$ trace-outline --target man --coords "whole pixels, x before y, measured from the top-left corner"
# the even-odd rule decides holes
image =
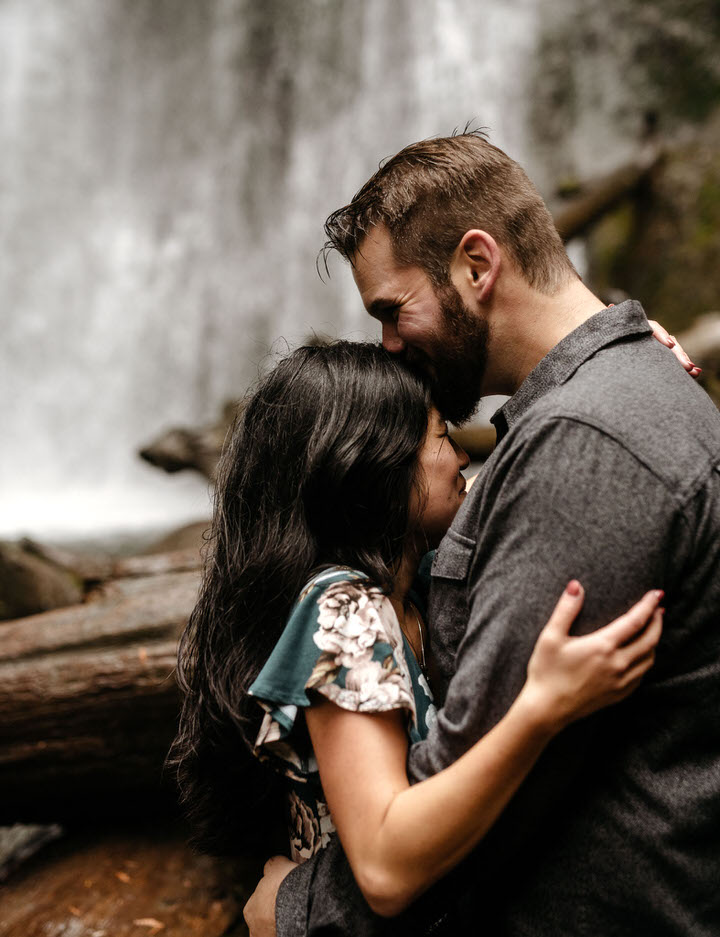
[[[457,423],[469,418],[483,394],[513,394],[495,417],[497,444],[433,561],[430,616],[442,708],[431,737],[411,749],[408,771],[418,781],[446,767],[501,718],[520,689],[534,641],[568,579],[580,579],[588,597],[577,630],[589,631],[611,620],[652,587],[666,590],[665,628],[654,669],[631,699],[568,728],[547,751],[485,841],[448,880],[435,887],[416,916],[384,923],[364,909],[337,843],[286,876],[277,892],[277,932],[282,937],[311,934],[436,933],[616,937],[631,935],[718,935],[720,929],[720,731],[720,415],[671,354],[653,339],[643,309],[632,300],[608,310],[578,279],[542,201],[520,167],[476,133],[412,144],[383,166],[348,205],[327,220],[328,245],[349,259],[366,309],[382,322],[384,346],[423,366],[432,377],[443,414]],[[285,867],[272,864],[248,912],[257,937]]]

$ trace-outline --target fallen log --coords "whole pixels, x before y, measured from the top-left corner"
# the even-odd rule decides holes
[[[182,545],[180,549],[167,549],[163,552],[120,558],[101,553],[85,554],[50,545],[46,545],[26,538],[15,543],[0,542],[0,621],[18,618],[54,609],[72,606],[82,602],[102,584],[132,577],[157,575],[166,572],[198,570],[201,564],[202,531],[209,527],[208,522],[201,522],[196,525],[189,525],[163,539],[161,544],[169,547],[175,544]]]
[[[201,427],[193,428],[175,427],[166,431],[139,451],[139,456],[152,465],[172,474],[185,469],[194,469],[213,481],[222,447],[238,407],[238,401],[227,401],[217,422]]]
[[[60,822],[73,817],[175,809],[175,793],[170,779],[162,777],[161,768],[176,727],[180,698],[174,676],[177,640],[195,603],[199,581],[198,569],[111,580],[86,603],[0,624],[0,790],[0,822]]]
[[[19,544],[28,555],[32,555],[44,561],[70,573],[85,586],[89,583],[94,583],[109,578],[113,575],[114,556],[102,551],[82,552],[55,545],[44,544],[31,538],[25,537],[20,540]]]
[[[637,188],[659,163],[662,157],[662,150],[654,144],[648,144],[635,159],[606,175],[582,184],[577,195],[569,200],[554,213],[555,226],[565,242],[584,233],[587,229]]]
[[[206,519],[181,526],[172,530],[153,542],[144,553],[163,553],[192,548],[198,553],[202,547],[210,527],[210,520]]]

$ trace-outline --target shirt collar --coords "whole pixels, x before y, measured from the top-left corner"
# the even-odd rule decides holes
[[[629,335],[651,333],[651,328],[641,304],[634,300],[628,300],[615,306],[602,309],[565,337],[547,353],[530,373],[516,392],[491,418],[491,423],[495,426],[498,443],[517,420],[528,408],[547,392],[569,380],[580,366],[602,348]]]

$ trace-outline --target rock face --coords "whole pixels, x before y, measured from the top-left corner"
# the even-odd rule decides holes
[[[676,0],[608,0],[600,5],[592,0],[556,0],[545,4],[538,28],[539,54],[533,66],[535,71],[529,110],[529,133],[539,161],[544,168],[548,190],[558,179],[584,178],[611,170],[629,159],[650,123],[664,139],[674,139],[681,127],[696,127],[711,116],[720,101],[720,67],[717,50],[720,34],[720,10],[714,0],[698,0],[680,5]]]
[[[682,330],[698,316],[720,307],[720,109],[707,124],[668,149],[665,160],[656,168],[637,201],[628,203],[603,222],[590,239],[591,277],[595,285],[618,287],[642,301],[649,315],[659,320],[672,331]]]
[[[63,833],[62,827],[58,824],[43,825],[33,824],[28,825],[16,823],[9,826],[0,826],[0,883],[4,882],[12,873],[15,869],[50,842],[60,837]]]
[[[81,578],[72,571],[38,554],[22,542],[0,542],[0,620],[11,619],[77,603],[83,600],[83,584]]]
[[[612,171],[638,153],[650,134],[666,149],[666,157],[638,193],[600,223],[587,242],[588,282],[597,293],[617,288],[641,301],[650,315],[677,332],[689,326],[695,316],[720,307],[720,61],[716,55],[720,36],[720,7],[712,0],[681,4],[673,0],[609,0],[601,5],[590,0],[557,0],[543,12],[535,87],[529,113],[529,131],[545,173],[545,189]]]

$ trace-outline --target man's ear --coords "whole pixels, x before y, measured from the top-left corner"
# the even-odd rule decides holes
[[[466,289],[472,290],[478,302],[488,302],[500,271],[502,257],[500,249],[494,238],[484,230],[472,229],[464,234],[457,247],[451,263],[451,276],[456,285],[461,285]]]

